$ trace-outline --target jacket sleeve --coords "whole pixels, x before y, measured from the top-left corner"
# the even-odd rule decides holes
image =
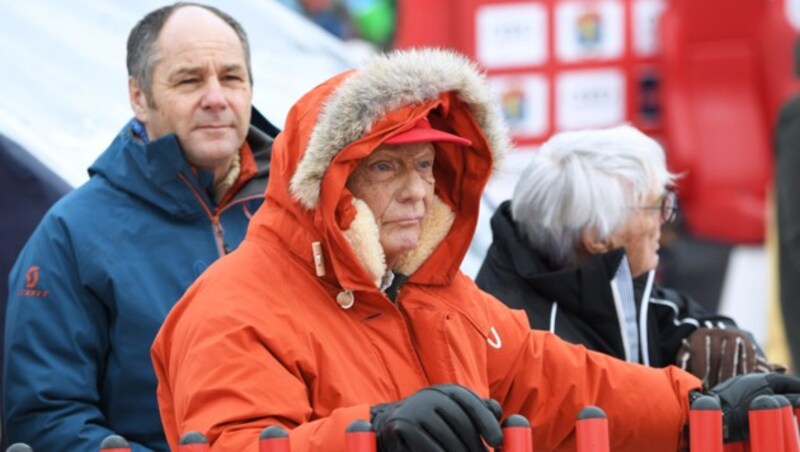
[[[97,449],[104,438],[114,433],[105,427],[106,421],[99,407],[100,396],[98,380],[104,371],[104,365],[108,350],[108,313],[106,307],[81,283],[81,261],[75,254],[70,233],[62,220],[50,212],[38,227],[18,258],[10,274],[4,348],[3,412],[9,443],[22,442],[29,444],[34,450],[78,450]],[[135,451],[149,450],[137,444],[131,444]]]
[[[688,391],[700,388],[700,382],[694,377],[674,367],[655,369],[621,361],[607,355],[586,350],[583,346],[569,344],[549,332],[531,330],[522,312],[507,310],[494,300],[489,300],[490,316],[503,343],[501,348],[487,347],[490,389],[492,396],[501,402],[506,416],[517,412],[532,420],[535,448],[546,450],[576,449],[575,422],[580,409],[592,405],[602,408],[608,417],[611,449],[617,451],[653,450],[654,445],[658,445],[658,450],[677,450],[688,414]]]
[[[370,407],[366,405],[345,406],[334,410],[323,417],[313,416],[308,383],[298,369],[298,363],[285,355],[281,358],[271,352],[272,344],[247,319],[195,311],[190,315],[183,315],[187,309],[194,309],[191,300],[197,288],[195,284],[168,316],[151,349],[154,366],[159,381],[158,396],[162,421],[171,450],[176,450],[179,437],[190,431],[203,432],[208,438],[212,451],[257,452],[259,435],[265,426],[281,426],[289,432],[292,451],[344,451],[344,430],[354,419],[370,420]],[[293,338],[284,338],[287,342],[281,348],[297,351],[302,345],[291,342]],[[226,304],[230,300],[217,300]]]
[[[650,307],[656,314],[656,319],[658,326],[659,338],[658,342],[663,356],[669,358],[675,357],[681,345],[681,341],[699,328],[712,328],[735,329],[740,331],[748,337],[758,347],[758,351],[763,357],[763,352],[750,332],[739,329],[735,321],[728,317],[710,312],[689,296],[676,290],[654,286],[650,298]]]

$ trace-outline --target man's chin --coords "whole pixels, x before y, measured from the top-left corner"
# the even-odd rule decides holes
[[[401,240],[395,240],[388,243],[382,243],[382,245],[387,254],[401,255],[413,250],[418,247],[419,241],[419,237],[408,237]]]
[[[228,156],[239,150],[241,146],[241,142],[234,137],[205,137],[201,134],[192,137],[188,144],[183,146],[185,152],[205,156],[214,156],[223,157]]]

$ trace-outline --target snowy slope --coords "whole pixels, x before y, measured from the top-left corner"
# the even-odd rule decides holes
[[[4,66],[0,72],[0,133],[21,144],[72,185],[78,185],[87,179],[86,169],[132,115],[128,100],[125,61],[125,47],[128,32],[146,12],[173,2],[162,0],[69,0],[29,0],[22,2],[2,0],[0,19],[0,52]],[[273,0],[208,0],[240,21],[249,35],[254,76],[254,105],[280,128],[292,103],[305,92],[330,76],[354,66],[357,62],[343,43]]]

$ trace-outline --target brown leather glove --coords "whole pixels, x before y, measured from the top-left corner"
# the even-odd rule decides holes
[[[734,329],[699,328],[682,340],[682,345],[678,351],[675,361],[676,365],[689,372],[701,379],[704,389],[711,388],[733,376],[751,373],[778,372],[786,371],[782,366],[768,363],[765,357],[759,354],[757,347],[745,333]]]

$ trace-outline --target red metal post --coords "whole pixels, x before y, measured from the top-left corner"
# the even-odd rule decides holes
[[[109,435],[103,439],[100,445],[100,452],[130,452],[131,448],[127,440],[121,436],[117,435]]]
[[[503,452],[533,452],[533,442],[530,422],[523,416],[515,414],[505,419],[502,424],[503,434],[504,439],[500,450]]]
[[[794,413],[796,424],[797,431],[800,431],[800,396],[795,396],[791,401],[794,412]]]
[[[345,452],[376,452],[377,448],[376,433],[372,430],[372,426],[369,422],[362,420],[358,420],[351,423],[347,428],[345,442]]]
[[[259,437],[259,452],[290,452],[291,449],[288,432],[280,426],[269,426],[263,429]]]
[[[211,450],[207,439],[205,435],[196,431],[190,431],[181,436],[178,447],[178,452],[207,452]]]
[[[773,397],[778,403],[780,407],[782,422],[783,434],[784,452],[800,452],[800,445],[798,442],[798,434],[791,403],[787,397],[783,395],[774,395]]]
[[[715,398],[708,396],[702,396],[692,403],[690,414],[690,450],[693,452],[723,452],[722,416],[719,403]]]
[[[576,427],[577,443],[577,448],[578,452],[609,452],[609,444],[608,425],[606,416],[603,410],[594,406],[588,406],[579,413]]]
[[[779,404],[772,396],[762,395],[755,398],[751,403],[748,415],[749,419],[750,435],[750,447],[752,452],[771,452],[782,451],[784,446],[783,441],[783,432],[782,417]]]

